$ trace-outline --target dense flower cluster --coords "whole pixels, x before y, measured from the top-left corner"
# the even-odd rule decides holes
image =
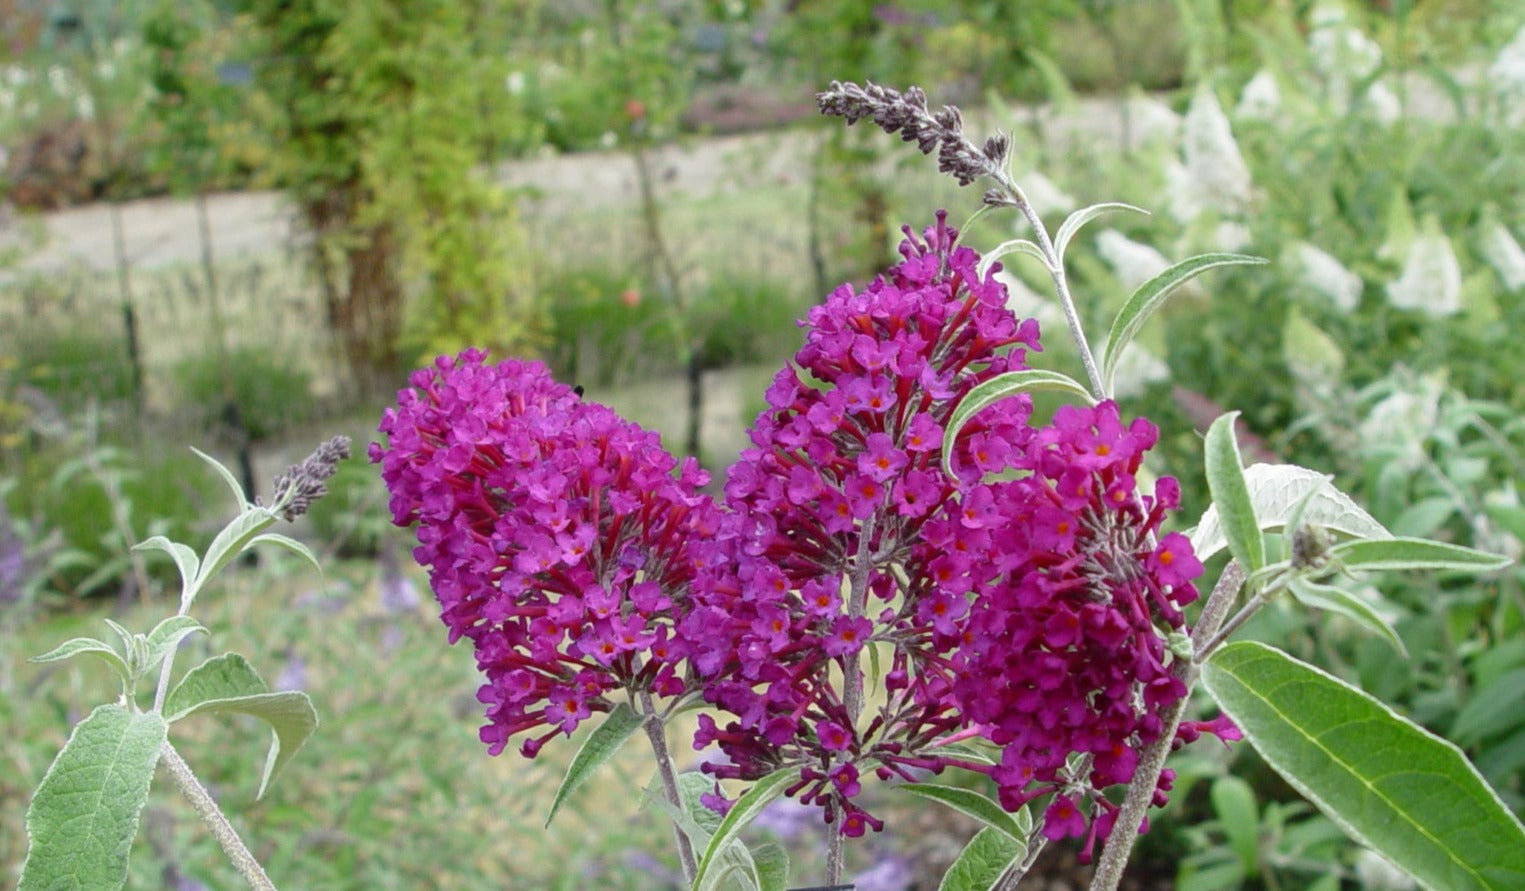
[[[1198,598],[1192,581],[1204,571],[1185,537],[1174,532],[1156,540],[1163,514],[1179,504],[1179,486],[1173,478],[1161,478],[1151,496],[1139,492],[1136,479],[1142,457],[1158,438],[1155,427],[1142,418],[1125,427],[1112,401],[1091,408],[1065,407],[1031,439],[1017,464],[1029,475],[999,484],[996,498],[1007,507],[1003,523],[994,531],[990,555],[998,576],[975,601],[963,629],[965,642],[954,658],[957,669],[953,693],[964,716],[1004,750],[994,773],[1003,806],[1013,810],[1040,795],[1057,792],[1046,814],[1046,833],[1054,839],[1087,831],[1078,807],[1082,796],[1096,801],[1091,841],[1109,830],[1113,806],[1097,792],[1132,780],[1139,750],[1161,736],[1161,712],[1187,694],[1183,683],[1173,675],[1164,633],[1183,628],[1182,606]]]
[[[853,805],[863,765],[894,775],[942,763],[917,754],[928,742],[958,727],[950,693],[949,654],[961,639],[960,625],[985,561],[969,543],[999,514],[993,488],[977,480],[1006,468],[1030,434],[1030,400],[1020,396],[997,403],[970,425],[953,458],[960,480],[943,474],[944,425],[964,393],[992,376],[1024,367],[1025,350],[1038,348],[1036,322],[1019,323],[1006,307],[1006,291],[992,276],[977,274],[978,255],[956,243],[956,233],[942,217],[918,239],[908,229],[901,263],[859,293],[845,285],[809,314],[807,342],[767,392],[768,405],[752,431],[753,445],[730,470],[724,493],[740,527],[736,582],[730,603],[715,602],[704,620],[717,640],[730,639],[733,656],[708,677],[707,698],[736,716],[724,729],[706,718],[695,745],[718,744],[732,762],[705,768],[720,777],[757,778],[786,763],[804,768],[795,794],[843,813],[842,831],[855,835],[878,822]],[[852,655],[875,643],[893,644],[878,714],[860,728],[844,701],[843,676]]]
[[[652,434],[553,381],[542,364],[510,360],[488,366],[478,350],[415,373],[379,426],[389,445],[372,444],[370,457],[381,464],[395,523],[418,526],[415,558],[427,568],[452,641],[469,637],[488,682],[478,691],[489,721],[480,734],[496,755],[516,733],[540,730],[520,747],[530,757],[556,732],[570,732],[592,713],[611,710],[616,689],[675,696],[691,690],[690,648],[677,631],[690,606],[686,593],[711,562],[721,515],[710,499],[697,491],[708,479],[691,458],[681,467]]]
[[[723,510],[699,490],[708,480],[691,459],[680,467],[652,435],[554,381],[537,362],[488,363],[474,350],[416,373],[380,426],[389,444],[371,446],[391,493],[394,521],[419,527],[415,557],[428,568],[452,641],[469,637],[487,679],[478,696],[489,707],[482,737],[495,755],[520,733],[525,755],[622,698],[703,696],[718,712],[700,716],[695,748],[719,747],[703,768],[717,779],[755,780],[786,766],[801,771],[789,793],[853,836],[883,825],[856,802],[868,775],[912,780],[954,765],[991,774],[1008,809],[1049,794],[1046,835],[1106,835],[1115,812],[1099,790],[1132,780],[1138,750],[1162,734],[1161,712],[1186,693],[1173,671],[1164,635],[1180,628],[1201,567],[1181,534],[1159,535],[1163,515],[1178,504],[1179,487],[1167,477],[1146,494],[1135,483],[1142,458],[1158,435],[1146,420],[1123,424],[1115,404],[1062,409],[1048,426],[1033,426],[1027,396],[1009,396],[974,415],[951,442],[945,432],[955,408],[977,384],[1026,366],[1027,351],[1039,349],[1037,322],[1019,321],[1007,307],[1007,290],[942,216],[919,236],[907,228],[900,263],[860,291],[845,285],[809,313],[805,346],[775,378],[747,449],[727,475]],[[995,766],[960,759],[941,744],[978,733],[1001,749]],[[1231,726],[1184,725],[1183,742],[1205,730],[1228,736]],[[724,808],[718,786],[707,802]]]

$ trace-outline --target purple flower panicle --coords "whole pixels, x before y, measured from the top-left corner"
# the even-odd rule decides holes
[[[1002,468],[1031,434],[1027,397],[1006,399],[977,416],[952,456],[960,478],[950,479],[941,471],[945,426],[961,397],[985,379],[1025,367],[1026,350],[1038,348],[1038,325],[1012,316],[1003,285],[977,271],[979,260],[941,215],[919,239],[907,228],[902,262],[860,292],[845,284],[809,313],[806,343],[767,391],[768,408],[755,422],[749,447],[729,472],[724,493],[738,531],[735,584],[714,600],[714,650],[730,640],[728,658],[705,666],[706,698],[735,717],[722,728],[711,721],[702,727],[695,747],[717,743],[731,761],[705,767],[719,778],[755,779],[785,764],[802,768],[802,780],[789,794],[822,805],[844,834],[855,835],[883,825],[854,804],[864,773],[905,777],[943,764],[919,753],[927,743],[957,728],[949,660],[988,551],[995,490],[978,479]],[[839,684],[849,656],[887,644],[884,703],[870,720],[854,724]],[[865,601],[856,612],[850,602],[855,574]]]
[[[556,732],[570,733],[591,714],[612,710],[617,689],[678,696],[693,690],[689,641],[678,632],[692,605],[689,589],[714,566],[720,515],[712,501],[698,490],[708,479],[691,458],[680,467],[655,436],[554,381],[540,363],[509,360],[490,366],[481,351],[470,350],[415,373],[379,425],[388,445],[372,444],[369,456],[382,467],[395,524],[417,526],[416,560],[427,568],[451,642],[468,637],[487,679],[477,696],[488,707],[481,737],[495,755],[517,734],[532,733],[520,750],[530,757]]]
[[[474,350],[415,373],[379,426],[388,443],[370,447],[388,485],[394,522],[418,527],[415,557],[428,571],[452,642],[469,637],[487,681],[478,692],[488,720],[480,735],[494,755],[518,735],[525,756],[629,696],[703,697],[716,711],[700,715],[693,746],[721,750],[701,767],[717,780],[755,780],[786,766],[800,772],[787,794],[853,837],[884,825],[857,802],[871,779],[915,781],[954,765],[991,775],[1008,810],[1048,795],[1043,830],[1050,839],[1085,836],[1085,856],[1110,830],[1117,811],[1101,791],[1132,780],[1139,751],[1162,735],[1162,713],[1186,694],[1165,643],[1179,629],[1202,569],[1186,537],[1160,529],[1181,491],[1168,476],[1143,491],[1137,477],[1158,431],[1144,418],[1125,424],[1115,403],[1060,409],[1048,425],[1033,425],[1029,397],[1011,396],[977,413],[950,443],[945,430],[961,399],[984,380],[1025,368],[1027,351],[1039,349],[1037,323],[1011,314],[1005,290],[940,215],[920,236],[907,229],[900,263],[860,291],[844,284],[808,314],[805,344],[769,387],[748,448],[726,475],[724,508],[699,491],[708,479],[692,459],[679,464],[650,433],[555,382],[539,363],[510,360],[490,365]],[[997,765],[968,761],[943,744],[977,734],[1000,748]],[[1174,742],[1187,743],[1204,732],[1235,738],[1231,723],[1183,723]],[[880,688],[861,701],[848,676],[873,660]],[[729,805],[719,783],[703,800],[719,810]],[[1162,803],[1174,776],[1164,772],[1154,798]]]
[[[1199,596],[1191,582],[1204,571],[1185,537],[1176,532],[1157,537],[1164,514],[1178,505],[1180,488],[1172,478],[1159,479],[1152,495],[1139,491],[1136,479],[1143,454],[1156,442],[1157,430],[1143,418],[1124,426],[1115,403],[1105,402],[1093,408],[1065,407],[1031,439],[1015,464],[1029,474],[996,486],[1004,516],[995,529],[992,559],[1000,574],[975,599],[964,627],[952,692],[964,717],[1003,750],[994,773],[1003,806],[1013,810],[1040,795],[1056,793],[1046,812],[1045,832],[1052,838],[1082,834],[1081,802],[1091,798],[1094,819],[1113,808],[1099,790],[1132,781],[1138,751],[1161,735],[1161,713],[1188,692],[1174,674],[1164,635],[1184,626],[1181,608]],[[1087,755],[1085,771],[1074,776],[1072,754]],[[1106,823],[1093,819],[1090,831],[1105,830]]]

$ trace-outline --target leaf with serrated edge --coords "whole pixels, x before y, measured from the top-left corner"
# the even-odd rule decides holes
[[[1001,830],[1019,841],[1025,839],[1025,834],[1021,832],[1013,816],[987,797],[975,791],[958,787],[927,783],[909,783],[895,787],[902,791],[929,800],[941,803],[979,821],[984,824]]]
[[[1382,637],[1404,658],[1409,657],[1405,645],[1395,630],[1378,612],[1358,596],[1351,592],[1336,586],[1321,584],[1304,579],[1294,579],[1287,588],[1295,600],[1308,607],[1340,614]]]
[[[1120,210],[1132,211],[1148,216],[1150,211],[1128,204],[1119,202],[1107,202],[1090,205],[1072,212],[1062,223],[1056,233],[1054,240],[1055,253],[1062,263],[1069,242],[1084,224],[1103,214]]]
[[[569,796],[589,779],[593,772],[609,760],[618,750],[641,726],[644,719],[625,703],[619,703],[588,736],[574,757],[557,790],[547,816],[545,826],[549,826],[560,808]]]
[[[1210,269],[1227,265],[1258,265],[1268,263],[1265,259],[1245,255],[1226,253],[1213,253],[1193,257],[1174,265],[1139,286],[1120,310],[1109,333],[1103,358],[1102,379],[1108,393],[1112,392],[1113,378],[1118,361],[1124,349],[1134,338],[1141,327],[1164,302],[1175,289],[1197,275]]]
[[[1061,373],[1043,370],[1031,369],[1002,374],[976,385],[962,398],[950,416],[944,432],[943,471],[951,478],[953,474],[951,468],[952,447],[961,431],[977,413],[1002,399],[1022,393],[1049,391],[1063,392],[1079,397],[1088,404],[1094,404],[1094,399],[1085,387],[1073,379]]]
[[[47,771],[27,811],[26,830],[30,843],[17,891],[121,888],[126,883],[129,853],[168,729],[158,714],[131,712],[119,705],[100,705],[74,728],[67,742]]]
[[[181,577],[182,589],[189,587],[195,580],[199,567],[199,560],[194,550],[184,544],[172,541],[161,535],[157,535],[135,545],[133,550],[159,550],[169,554],[174,561]]]
[[[248,504],[247,497],[242,486],[232,473],[224,465],[208,454],[192,447],[191,451],[212,467],[234,495],[237,508],[241,513]]]
[[[47,653],[30,658],[28,662],[41,663],[60,661],[84,653],[94,655],[106,661],[119,675],[125,683],[130,680],[129,670],[126,662],[118,652],[104,642],[91,638],[81,637],[67,641]]]
[[[1319,490],[1307,500],[1301,522],[1354,538],[1391,539],[1392,534],[1348,497],[1329,484],[1327,475],[1295,465],[1256,464],[1244,469],[1244,477],[1260,528],[1264,530],[1282,529],[1298,503],[1313,489]],[[1199,559],[1206,560],[1224,547],[1226,542],[1216,506],[1209,506],[1191,535],[1194,552]]]
[[[168,720],[173,723],[195,714],[232,712],[250,715],[267,723],[272,728],[272,740],[256,796],[261,798],[271,779],[297,752],[317,727],[318,719],[309,697],[300,691],[269,692],[268,686],[248,662],[239,654],[229,653],[207,660],[186,674],[166,698],[164,712]]]
[[[1032,241],[1025,239],[1013,239],[1002,243],[984,254],[977,268],[977,273],[982,279],[992,266],[1003,257],[1013,253],[1024,253],[1036,258],[1043,264],[1045,269],[1049,268],[1047,261],[1041,249]]]
[[[1525,888],[1525,829],[1455,746],[1413,723],[1361,690],[1263,643],[1244,641],[1224,645],[1204,663],[1201,678],[1208,691],[1256,749],[1278,773],[1350,835],[1431,888],[1453,891]]]
[[[1246,571],[1252,573],[1265,565],[1264,543],[1244,475],[1242,462],[1235,437],[1234,424],[1238,411],[1223,414],[1211,424],[1205,436],[1204,449],[1205,472],[1215,508],[1221,517],[1230,552]]]
[[[985,827],[980,830],[962,851],[943,877],[938,891],[990,891],[1010,867],[1026,855],[1026,845],[994,827]]]
[[[1337,544],[1330,549],[1330,555],[1351,571],[1450,570],[1469,572],[1487,572],[1507,566],[1513,561],[1507,557],[1457,545],[1424,539],[1406,538],[1394,538],[1380,541],[1354,541]]]
[[[696,872],[695,885],[701,882],[706,874],[714,865],[717,857],[762,810],[769,803],[799,778],[799,769],[784,769],[773,773],[755,782],[732,806],[720,824],[702,856]]]

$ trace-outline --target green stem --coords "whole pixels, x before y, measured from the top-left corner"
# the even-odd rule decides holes
[[[640,704],[646,716],[643,726],[652,748],[667,799],[681,814],[686,809],[677,783],[676,775],[666,737],[664,721],[654,708],[651,696],[647,691],[639,694]],[[697,874],[697,862],[690,840],[680,827],[674,824],[674,831],[680,860],[686,881],[691,887]]]
[[[1069,288],[1063,262],[1055,248],[1043,222],[1011,175],[1003,167],[990,174],[1028,221],[1034,231],[1036,241],[1055,286],[1058,298],[1065,315],[1067,325],[1090,384],[1092,392],[1098,400],[1106,400],[1110,394],[1106,393],[1094,356],[1087,341],[1074,299]]]
[[[161,760],[194,809],[210,829],[236,869],[246,878],[252,888],[262,891],[276,891],[275,887],[212,797],[167,739],[161,747]]]
[[[1245,580],[1245,572],[1236,562],[1230,562],[1225,568],[1202,610],[1190,635],[1196,655],[1191,659],[1176,659],[1172,672],[1186,687],[1188,694],[1177,701],[1162,716],[1161,733],[1142,753],[1126,797],[1119,811],[1090,885],[1090,891],[1116,891],[1155,791],[1198,674],[1204,642],[1213,638],[1235,600]]]
[[[851,618],[861,617],[866,611],[870,570],[873,562],[872,542],[876,529],[877,513],[870,515],[859,528],[859,539],[851,572],[847,614]],[[843,691],[843,704],[848,721],[848,728],[855,735],[864,700],[864,691],[859,649],[843,657],[844,686]],[[839,884],[844,867],[844,844],[839,822],[846,817],[833,803],[834,817],[829,828],[826,873],[828,885]]]

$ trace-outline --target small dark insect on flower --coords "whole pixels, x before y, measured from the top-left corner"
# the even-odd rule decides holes
[[[572,391],[573,389],[574,394],[580,398],[584,395],[585,390],[583,386],[579,384],[573,386]]]

